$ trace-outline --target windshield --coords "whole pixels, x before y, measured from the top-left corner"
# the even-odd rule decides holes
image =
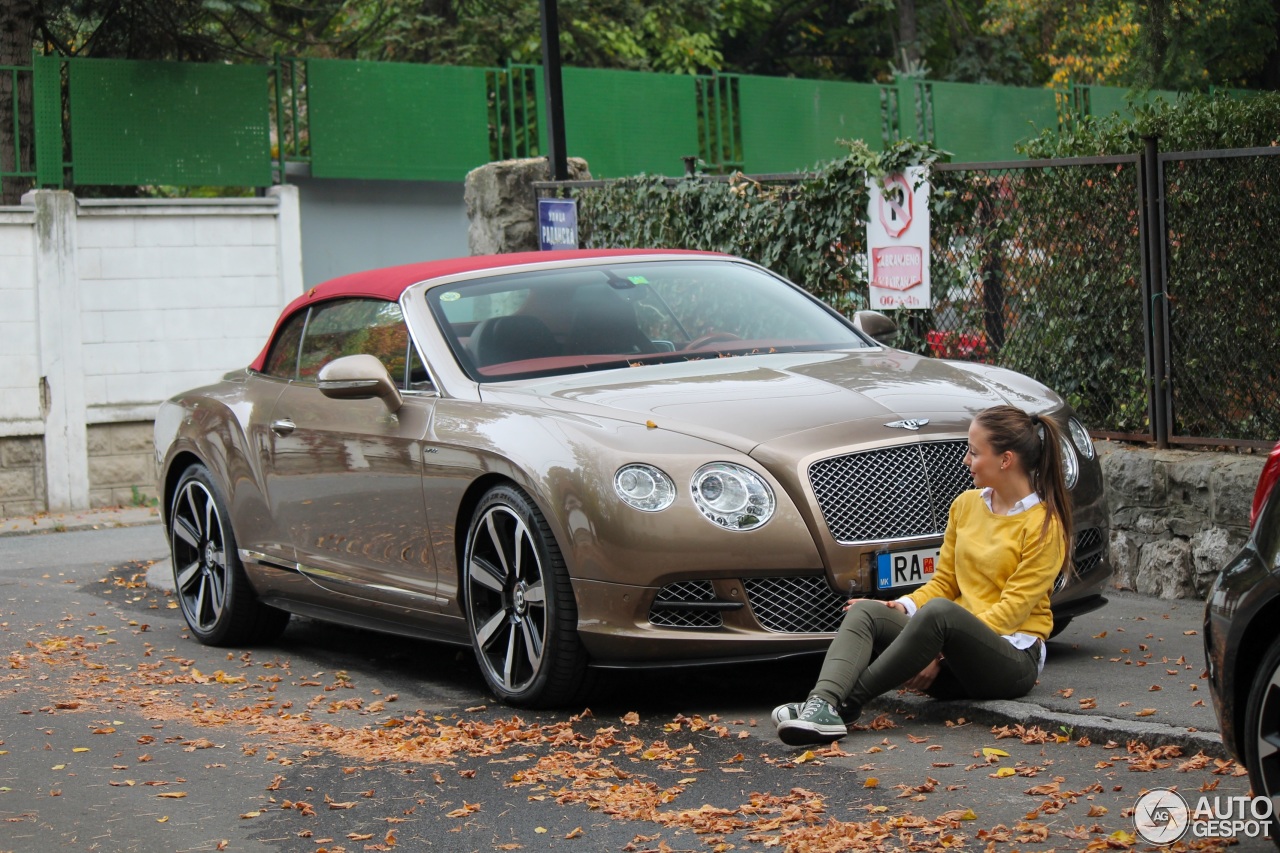
[[[429,289],[425,297],[466,373],[478,382],[500,381],[665,362],[801,351],[858,349],[870,346],[843,317],[798,288],[758,268],[727,260],[610,262],[597,265],[504,275]]]

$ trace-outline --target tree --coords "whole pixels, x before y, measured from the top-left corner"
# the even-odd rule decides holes
[[[1038,81],[1052,85],[1097,84],[1152,89],[1200,90],[1212,85],[1245,86],[1257,84],[1276,57],[1276,10],[1270,0],[1036,0],[987,0],[984,8],[986,33],[1010,41],[1033,65]]]

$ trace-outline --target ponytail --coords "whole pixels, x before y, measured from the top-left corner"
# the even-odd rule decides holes
[[[1072,572],[1072,510],[1063,472],[1062,442],[1063,432],[1054,420],[1025,412],[1013,406],[1003,405],[982,410],[975,418],[997,453],[1012,452],[1027,473],[1037,495],[1045,506],[1046,512],[1042,535],[1049,535],[1050,524],[1056,520],[1065,539],[1064,571]]]

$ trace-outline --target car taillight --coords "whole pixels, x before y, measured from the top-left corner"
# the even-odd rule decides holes
[[[1280,442],[1278,442],[1269,455],[1259,478],[1252,504],[1250,519],[1250,528],[1254,524],[1267,496],[1280,478]]]

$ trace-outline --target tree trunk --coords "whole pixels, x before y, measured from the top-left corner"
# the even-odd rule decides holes
[[[911,73],[917,71],[922,54],[919,41],[917,12],[915,0],[898,0],[897,4],[898,18],[898,41],[902,63],[902,70]]]
[[[1141,29],[1145,35],[1147,67],[1147,85],[1151,88],[1164,88],[1166,73],[1166,58],[1170,42],[1170,5],[1168,0],[1148,0],[1145,4],[1147,11],[1147,25]]]
[[[0,173],[33,170],[33,127],[31,74],[27,71],[20,74],[0,69]],[[0,5],[0,66],[26,66],[30,64],[36,29],[36,0],[4,0]],[[34,183],[28,178],[6,177],[0,180],[0,204],[10,205],[19,203],[21,195]],[[19,139],[14,138],[14,110],[19,114]]]

